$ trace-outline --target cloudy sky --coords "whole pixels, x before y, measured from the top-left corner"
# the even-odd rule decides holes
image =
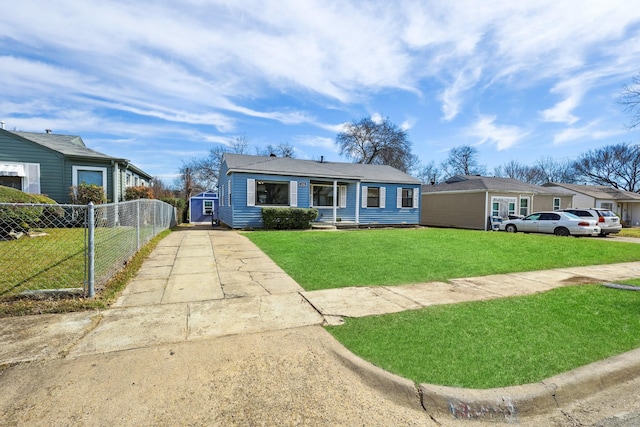
[[[568,160],[590,149],[621,142],[640,142],[640,131],[629,131],[625,126],[631,118],[617,102],[624,85],[640,72],[640,7],[630,0],[441,1],[255,0],[109,0],[19,0],[0,14],[0,118],[10,130],[80,135],[89,147],[113,156],[129,158],[139,167],[170,184],[182,162],[206,155],[211,148],[242,136],[258,147],[286,142],[295,147],[297,157],[342,161],[334,143],[342,123],[366,117],[385,117],[407,130],[414,150],[423,163],[443,161],[452,147],[468,144],[477,147],[480,163],[492,169],[513,159],[529,165],[545,156]]]

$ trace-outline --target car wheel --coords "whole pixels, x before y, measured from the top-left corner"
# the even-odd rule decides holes
[[[514,233],[517,232],[517,229],[515,225],[511,224],[510,224],[506,226],[505,231],[510,233]]]
[[[570,234],[569,230],[567,228],[561,227],[559,227],[554,230],[554,234],[557,236],[569,236]]]

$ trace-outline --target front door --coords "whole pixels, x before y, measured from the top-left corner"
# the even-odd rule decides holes
[[[516,211],[516,206],[517,198],[513,197],[508,197],[494,196],[491,198],[492,204],[492,217],[499,217],[504,219],[508,219],[510,215],[515,215]]]

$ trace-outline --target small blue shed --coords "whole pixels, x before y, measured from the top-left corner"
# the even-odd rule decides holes
[[[218,193],[211,191],[206,191],[190,197],[189,210],[189,222],[193,224],[211,224],[218,221],[218,210],[219,206]]]

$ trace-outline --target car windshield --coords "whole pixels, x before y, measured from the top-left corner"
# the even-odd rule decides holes
[[[616,216],[613,212],[606,210],[608,211],[599,211],[600,215],[604,217],[614,217]]]
[[[569,212],[565,212],[566,217],[573,219],[581,219],[580,217],[574,214]]]

